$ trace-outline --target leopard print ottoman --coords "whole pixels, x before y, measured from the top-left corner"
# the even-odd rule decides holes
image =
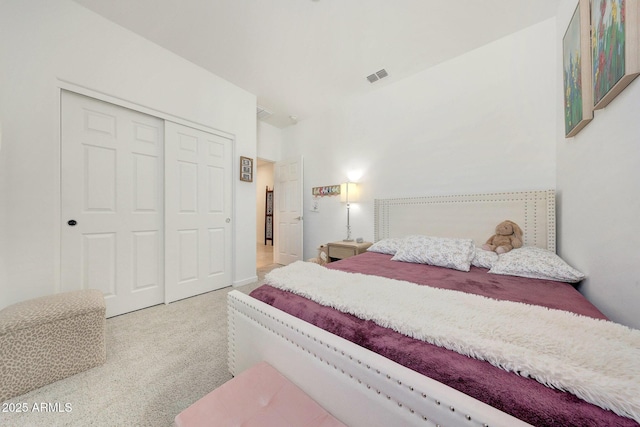
[[[105,304],[102,292],[95,290],[81,290],[52,295],[21,302],[0,310],[0,400],[1,401],[23,394],[31,390],[67,377],[104,363],[106,359],[105,334]]]

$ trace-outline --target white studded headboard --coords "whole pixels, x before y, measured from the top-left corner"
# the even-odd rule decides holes
[[[556,247],[555,210],[555,191],[551,190],[536,191],[456,195],[386,199],[375,199],[375,241],[389,237],[401,237],[412,234],[419,234],[442,237],[472,238],[477,246],[481,246],[490,237],[494,234],[496,225],[504,220],[512,220],[522,228],[524,235],[524,245],[545,248],[555,252]]]

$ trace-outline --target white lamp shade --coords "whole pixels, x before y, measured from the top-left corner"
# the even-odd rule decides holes
[[[359,198],[359,193],[357,184],[354,182],[349,182],[341,184],[341,188],[340,192],[341,202],[346,203],[357,202]]]

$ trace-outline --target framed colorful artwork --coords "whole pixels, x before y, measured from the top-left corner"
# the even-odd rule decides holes
[[[573,137],[593,119],[593,108],[591,82],[591,64],[590,35],[589,26],[590,22],[589,9],[589,0],[580,0],[573,15],[563,38],[563,71],[564,93],[564,112],[565,138]]]
[[[639,21],[638,13],[640,9],[638,5],[638,0],[591,0],[591,22],[592,36],[591,43],[592,57],[593,95],[594,109],[602,109],[608,104],[640,73],[638,29]]]

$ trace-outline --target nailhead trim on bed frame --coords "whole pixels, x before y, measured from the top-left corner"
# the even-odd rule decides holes
[[[374,241],[389,237],[401,237],[392,235],[394,230],[390,230],[390,217],[393,206],[422,206],[463,203],[467,204],[475,202],[523,202],[525,213],[524,224],[519,224],[523,228],[525,244],[533,246],[543,246],[552,251],[556,251],[555,202],[555,190],[541,190],[535,191],[455,195],[448,195],[384,199],[374,199]],[[547,242],[541,242],[535,241],[538,234],[538,219],[543,214],[547,228],[546,230]],[[546,212],[538,212],[538,202],[543,202],[546,207]],[[476,242],[478,245],[485,242]],[[492,234],[486,234],[488,238]]]
[[[248,315],[237,307],[238,303],[250,308],[250,306],[244,302],[233,299],[228,308],[229,318],[229,355],[228,359],[229,369],[232,373],[236,373],[235,356],[235,350],[233,344],[235,336],[235,326],[233,318],[232,311],[238,312],[243,316],[248,318],[265,329],[299,348],[315,358],[339,371],[343,374],[363,385],[369,390],[374,390],[379,396],[382,392],[375,388],[350,372],[345,372],[345,370],[325,360],[310,349],[304,347],[281,334],[259,320],[255,317]],[[329,345],[306,333],[305,333],[262,310],[256,310],[262,315],[284,326],[290,330],[307,337],[331,350],[340,357],[347,357],[351,360],[354,360],[353,355],[347,354],[343,351]],[[412,392],[418,394],[425,400],[440,405],[444,403],[439,400],[431,397],[410,385],[404,385]],[[399,407],[403,407],[409,412],[421,418],[426,422],[430,422],[427,416],[421,413],[417,409],[406,406],[401,402],[395,401]],[[395,382],[402,386],[402,381],[398,379],[393,378],[388,374],[382,374],[380,370],[375,369],[376,374],[385,376],[387,380]],[[461,418],[466,421],[472,421],[472,417],[465,414],[460,414]],[[449,405],[450,412],[455,412],[456,408],[452,405]],[[366,370],[372,370],[369,365],[365,363]],[[391,396],[385,395],[388,400],[391,400]],[[361,365],[361,361],[356,359],[357,363]],[[482,427],[490,427],[483,423]],[[436,427],[441,425],[435,424]]]

